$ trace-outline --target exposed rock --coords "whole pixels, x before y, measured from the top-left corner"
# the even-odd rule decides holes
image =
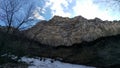
[[[62,45],[69,46],[75,43],[80,43],[84,41],[92,41],[98,38],[102,37],[115,35],[120,34],[120,21],[102,21],[101,19],[97,18],[88,20],[81,16],[79,16],[72,18],[56,16],[54,16],[51,20],[47,21],[42,21],[38,23],[34,26],[31,28],[25,31],[27,32],[25,33],[28,37],[40,42],[44,44],[46,44],[56,46]]]

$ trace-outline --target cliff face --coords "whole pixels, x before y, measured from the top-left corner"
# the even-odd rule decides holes
[[[98,38],[102,37],[115,35],[120,34],[120,21],[103,21],[98,18],[88,20],[82,17],[83,16],[78,16],[73,18],[69,18],[65,17],[65,18],[58,16],[54,16],[51,20],[47,21],[42,21],[38,23],[34,26],[31,28],[25,31],[27,32],[25,33],[28,37],[33,39],[33,38],[37,41],[41,42],[41,43],[50,45],[57,46],[62,45],[69,46],[75,43],[80,43],[84,41],[92,41]]]

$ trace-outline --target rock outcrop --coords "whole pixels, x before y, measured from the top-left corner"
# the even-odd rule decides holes
[[[40,42],[44,44],[52,45],[54,46],[58,46],[62,45],[69,46],[75,43],[80,43],[84,41],[88,41],[86,42],[92,41],[98,38],[102,37],[115,35],[120,34],[120,21],[103,21],[100,19],[99,18],[91,19],[88,20],[81,16],[79,16],[72,18],[56,16],[54,16],[51,20],[47,21],[42,21],[38,23],[34,26],[31,28],[27,30],[25,34],[30,38]]]

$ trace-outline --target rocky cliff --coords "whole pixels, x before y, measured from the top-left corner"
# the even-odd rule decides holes
[[[58,46],[62,45],[69,46],[75,43],[80,43],[84,41],[89,42],[101,37],[110,36],[120,34],[120,21],[102,21],[101,19],[97,18],[93,19],[89,19],[89,20],[81,16],[79,16],[72,18],[62,17],[58,16],[54,16],[51,20],[47,21],[42,21],[38,23],[34,26],[31,28],[27,30],[26,30],[25,34],[30,38],[40,42],[44,44],[52,45],[54,46]]]

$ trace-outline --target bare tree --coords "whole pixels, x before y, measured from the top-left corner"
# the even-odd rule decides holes
[[[34,22],[34,18],[32,17],[33,15],[34,9],[33,5],[34,6],[33,4],[29,4],[27,8],[24,12],[24,16],[21,17],[22,16],[18,16],[20,17],[22,18],[15,17],[16,19],[17,24],[16,27],[17,31],[19,29],[23,29],[26,28],[21,26],[24,24],[26,24],[30,26],[30,25],[32,22],[33,20]],[[17,16],[17,15],[16,14],[16,16]]]
[[[2,20],[7,28],[7,32],[11,31],[11,28],[16,28],[14,29],[18,30],[23,27],[25,27],[24,23],[25,24],[29,24],[32,23],[30,22],[34,20],[32,17],[32,16],[34,9],[34,4],[30,3],[28,2],[30,1],[18,0],[0,0],[0,12],[1,16],[0,14],[0,20]]]

